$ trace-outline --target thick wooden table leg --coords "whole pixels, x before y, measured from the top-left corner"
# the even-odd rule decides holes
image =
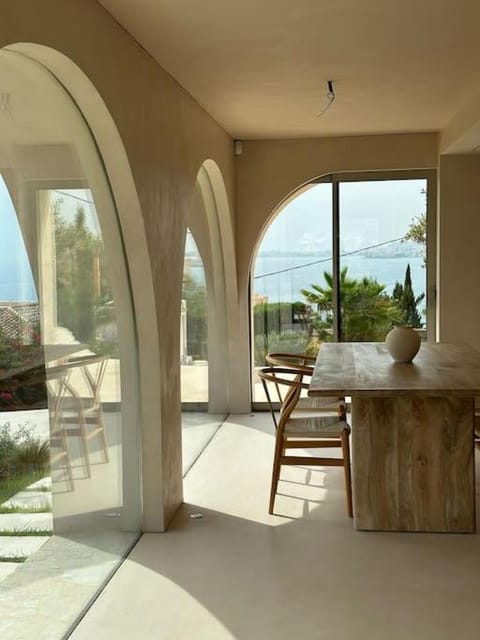
[[[352,455],[355,528],[362,530],[471,533],[475,531],[474,434],[473,426],[474,408],[473,397],[434,397],[405,395],[392,397],[352,397]]]

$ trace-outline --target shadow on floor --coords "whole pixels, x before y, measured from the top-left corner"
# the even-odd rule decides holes
[[[475,610],[480,569],[480,535],[369,533],[355,531],[345,512],[345,496],[341,469],[315,470],[304,467],[288,469],[281,482],[277,500],[275,517],[266,513],[274,436],[268,419],[261,416],[229,417],[185,479],[185,493],[189,502],[180,509],[166,534],[145,534],[72,636],[73,640],[141,639],[279,640],[311,638],[317,640],[443,640],[475,638],[478,632]]]

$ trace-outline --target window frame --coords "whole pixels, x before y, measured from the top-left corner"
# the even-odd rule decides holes
[[[331,183],[332,187],[332,269],[334,285],[333,296],[333,314],[334,318],[333,331],[335,342],[342,334],[340,307],[340,210],[341,206],[340,189],[340,184],[346,182],[371,182],[424,179],[426,183],[426,218],[427,232],[426,255],[426,310],[427,342],[435,342],[438,330],[437,324],[437,169],[418,169],[412,170],[372,171],[362,172],[341,172],[323,175],[303,185],[293,194],[289,196],[288,201],[292,201],[300,191],[309,185],[325,183]],[[269,410],[268,402],[256,402],[254,397],[253,328],[253,317],[251,300],[253,273],[253,268],[250,272],[248,298],[249,302],[251,367],[250,385],[251,383],[252,410]],[[277,214],[272,216],[267,226],[281,213],[280,209]],[[272,403],[278,408],[280,403]]]

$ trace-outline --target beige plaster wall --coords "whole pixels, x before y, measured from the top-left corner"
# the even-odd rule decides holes
[[[465,154],[474,151],[480,144],[480,91],[459,111],[455,114],[441,132],[439,145],[440,153],[451,154]]]
[[[438,161],[438,136],[434,133],[410,134],[320,138],[322,139],[246,141],[243,145],[243,154],[236,157],[236,230],[238,275],[243,347],[238,352],[244,356],[238,366],[243,373],[239,377],[243,384],[248,384],[249,359],[248,340],[248,282],[251,263],[258,240],[274,212],[287,196],[304,184],[321,175],[344,172],[379,171],[435,168]],[[248,394],[248,389],[242,388],[243,395]]]
[[[480,350],[480,297],[479,293],[480,271],[480,252],[478,248],[478,240],[480,236],[480,155],[450,155],[441,157],[440,162],[438,246],[439,247],[438,308],[439,340],[448,342],[457,341],[466,343]]]
[[[282,200],[304,183],[326,174],[355,171],[372,171],[433,168],[437,166],[437,152],[438,138],[437,134],[391,135],[366,136],[294,140],[249,141],[244,143],[242,156],[236,156],[237,252],[239,276],[242,288],[247,276],[252,252],[263,227]]]
[[[233,200],[233,163],[231,139],[219,126],[111,17],[95,0],[17,0],[1,3],[0,46],[22,43],[35,43],[52,48],[64,54],[86,74],[103,99],[117,127],[126,150],[141,208],[148,246],[148,256],[144,256],[144,269],[151,268],[157,311],[157,326],[159,347],[160,387],[157,398],[152,395],[151,402],[158,402],[160,424],[146,424],[144,433],[150,446],[144,458],[145,529],[161,530],[171,517],[182,500],[180,429],[179,318],[185,220],[187,210],[192,201],[197,173],[204,159],[213,159],[222,171],[231,212]],[[160,478],[163,485],[163,496],[159,492]],[[231,226],[231,218],[223,224]]]
[[[208,224],[204,211],[193,208],[196,176],[204,160],[213,159],[223,174],[227,197],[219,197],[220,226],[228,303],[228,347],[224,351],[224,357],[235,364],[229,372],[233,392],[228,405],[235,411],[249,411],[249,354],[247,286],[251,259],[258,239],[274,210],[296,188],[320,175],[350,171],[372,171],[431,168],[437,165],[438,143],[437,134],[390,135],[294,140],[248,141],[243,144],[243,154],[233,159],[231,139],[205,111],[93,0],[16,0],[1,3],[0,46],[24,42],[38,43],[62,52],[84,71],[103,99],[117,127],[126,150],[141,207],[149,253],[144,269],[151,268],[157,315],[156,329],[159,343],[160,388],[158,395],[152,392],[149,402],[158,404],[159,424],[145,424],[149,445],[144,458],[144,481],[146,505],[146,530],[160,530],[169,519],[182,499],[181,478],[179,341],[179,317],[185,226],[187,215],[192,229]],[[232,224],[235,191],[237,212],[235,230]],[[192,222],[197,210],[204,222]],[[158,494],[159,484],[163,484],[163,495]]]

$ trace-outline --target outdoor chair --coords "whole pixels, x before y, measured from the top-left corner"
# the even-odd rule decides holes
[[[353,517],[349,439],[350,428],[346,420],[345,403],[338,402],[334,411],[319,412],[313,417],[304,417],[294,412],[302,390],[309,386],[306,381],[312,374],[308,367],[266,367],[259,370],[258,374],[265,387],[267,382],[282,385],[288,388],[282,404],[278,424],[275,420],[276,438],[269,506],[269,513],[273,514],[279,479],[282,465],[295,465],[304,464],[318,466],[344,466],[348,516]],[[342,448],[342,458],[319,457],[308,455],[287,455],[287,449],[298,449],[337,448]]]
[[[91,467],[89,442],[93,437],[98,437],[103,449],[104,461],[109,462],[108,444],[105,431],[105,427],[100,393],[100,389],[105,373],[108,360],[106,356],[89,355],[68,359],[65,366],[68,370],[69,374],[65,382],[65,396],[62,401],[60,421],[65,428],[67,435],[80,436],[88,478],[91,477]],[[83,377],[85,391],[79,387]],[[80,378],[75,375],[77,371],[81,374]]]
[[[68,369],[62,365],[55,367],[48,367],[46,370],[46,382],[48,398],[48,404],[50,431],[49,447],[50,453],[50,465],[52,472],[57,469],[64,469],[67,477],[70,490],[74,490],[74,482],[71,461],[67,444],[67,437],[66,432],[61,420],[62,414],[62,404],[65,396],[66,390],[65,386],[68,375]]]

